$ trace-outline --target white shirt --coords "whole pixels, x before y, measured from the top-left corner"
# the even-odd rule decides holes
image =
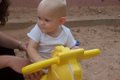
[[[55,47],[59,45],[61,45],[71,48],[74,46],[75,46],[76,42],[76,41],[72,35],[72,32],[71,34],[70,29],[63,25],[61,26],[62,28],[62,30],[60,34],[58,34],[60,35],[56,37],[52,37],[42,32],[37,24],[36,24],[34,28],[27,34],[29,38],[30,38],[35,41],[39,43],[38,53],[39,51],[40,53],[40,55],[45,58],[51,57],[49,56],[52,54],[50,54],[52,50],[54,50]]]

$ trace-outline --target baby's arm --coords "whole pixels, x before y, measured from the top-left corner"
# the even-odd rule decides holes
[[[34,40],[30,39],[29,42],[28,46],[27,51],[29,58],[33,61],[31,62],[35,62],[45,59],[41,57],[37,50],[38,48],[39,43],[35,42]]]
[[[81,47],[77,46],[75,46],[70,49],[79,49]]]

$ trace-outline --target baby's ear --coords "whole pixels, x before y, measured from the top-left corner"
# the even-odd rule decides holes
[[[66,17],[61,17],[60,20],[60,24],[64,24],[66,21]]]

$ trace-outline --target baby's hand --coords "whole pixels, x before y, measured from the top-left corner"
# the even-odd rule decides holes
[[[26,51],[28,46],[28,42],[22,43],[20,40],[19,44],[18,49],[24,51]]]
[[[28,59],[32,62],[31,63],[39,62],[37,61],[43,61],[47,59],[40,57],[37,59],[36,57],[36,60],[30,59]]]

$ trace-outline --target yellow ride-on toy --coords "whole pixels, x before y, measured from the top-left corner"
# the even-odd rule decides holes
[[[52,58],[42,61],[37,62],[29,65],[23,68],[22,70],[23,74],[28,74],[33,73],[48,67],[49,66],[51,67],[48,69],[48,73],[47,73],[40,78],[40,80],[81,80],[82,78],[82,70],[79,60],[87,59],[95,56],[99,54],[100,54],[100,50],[98,49],[86,50],[86,51],[83,49],[76,49],[72,50],[67,47],[59,46],[58,45],[54,51],[52,51]]]

